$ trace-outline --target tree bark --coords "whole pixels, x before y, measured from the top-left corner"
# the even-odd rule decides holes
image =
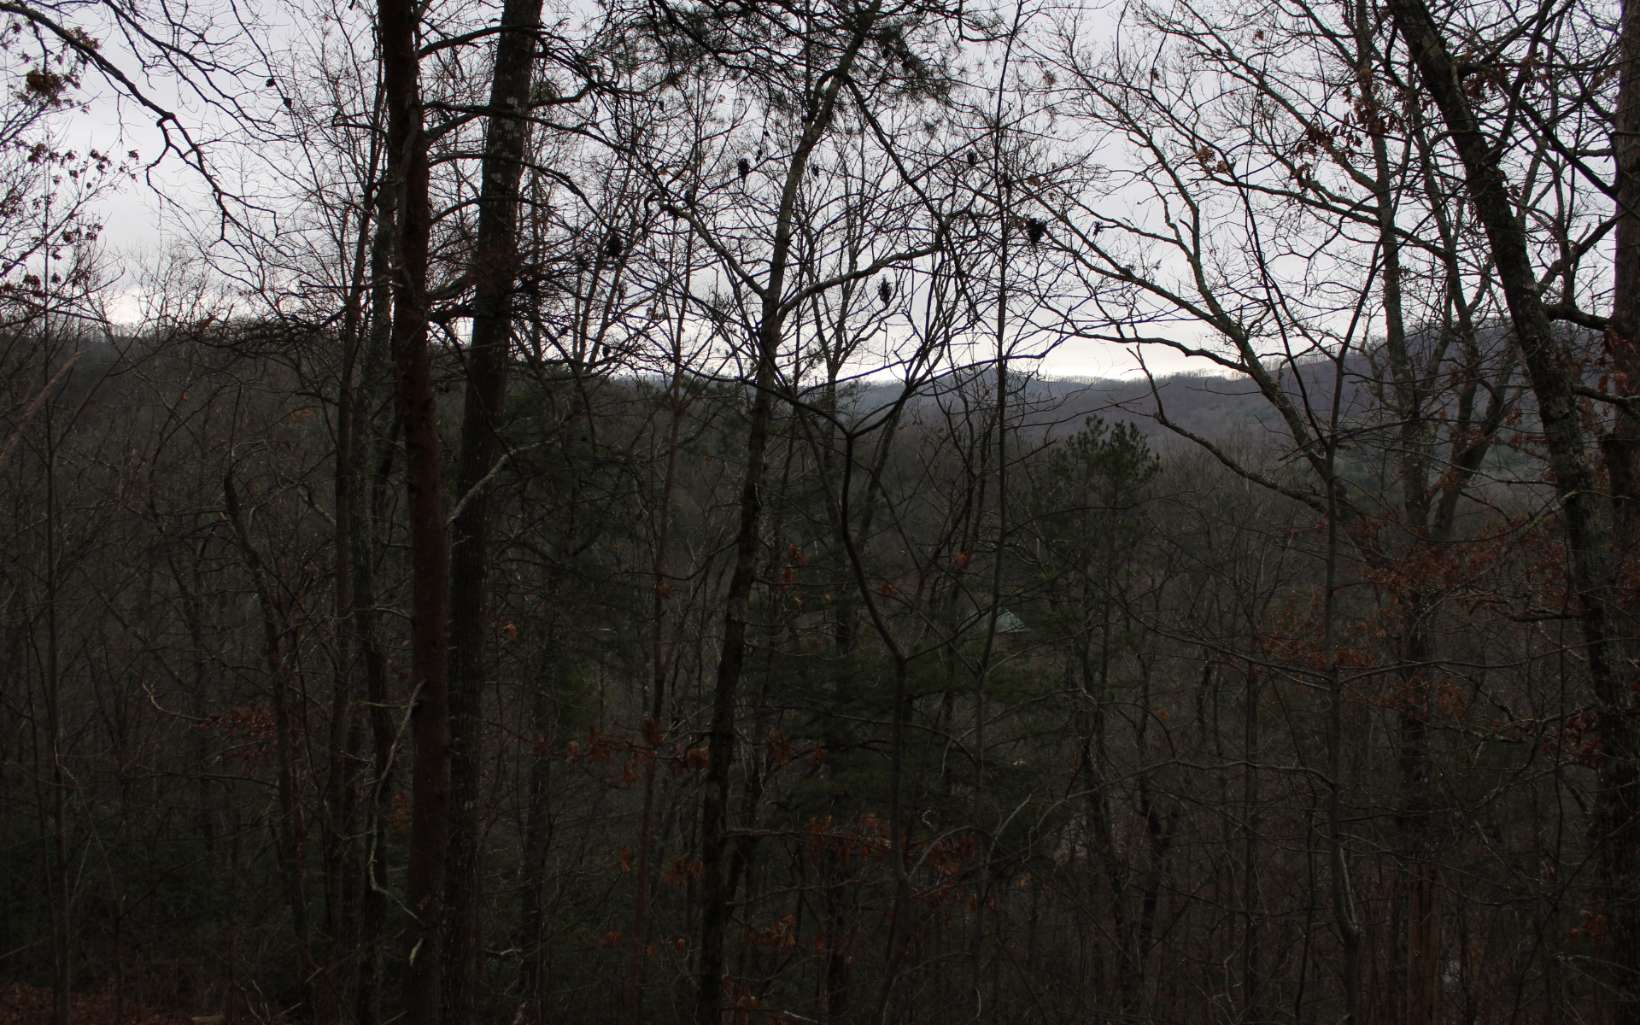
[[[380,996],[382,973],[381,939],[387,912],[385,881],[380,870],[388,840],[387,820],[391,807],[391,781],[396,733],[389,706],[387,663],[376,628],[375,558],[378,545],[378,527],[385,507],[398,424],[377,438],[369,504],[355,500],[350,541],[354,548],[351,565],[354,574],[352,622],[363,656],[369,724],[372,740],[371,793],[366,813],[367,853],[362,860],[363,890],[360,912],[356,1017],[360,1025],[376,1025],[382,1020]],[[391,296],[388,278],[395,228],[392,196],[380,190],[370,256],[371,306],[366,369],[363,373],[355,421],[360,424],[377,390],[376,374],[388,354],[391,323]]]
[[[428,340],[427,273],[430,226],[428,143],[424,134],[416,34],[418,18],[413,0],[378,0],[378,28],[383,76],[388,103],[389,178],[396,200],[396,243],[392,277],[394,306],[391,337],[399,409],[405,445],[412,560],[412,644],[411,730],[414,742],[411,833],[406,892],[410,921],[406,931],[406,963],[403,973],[406,1025],[433,1025],[441,1019],[441,908],[449,832],[450,777],[447,614],[449,562],[443,507],[443,484]]]
[[[486,681],[484,656],[490,508],[488,479],[504,452],[499,429],[504,414],[514,285],[516,278],[521,177],[528,134],[527,112],[532,88],[536,35],[540,24],[542,0],[506,0],[496,44],[489,121],[481,167],[478,234],[471,263],[475,290],[458,470],[459,509],[452,525],[450,563],[450,751],[451,791],[450,844],[445,900],[448,929],[443,992],[445,1021],[453,1025],[474,1020],[481,944],[479,817],[482,694]]]

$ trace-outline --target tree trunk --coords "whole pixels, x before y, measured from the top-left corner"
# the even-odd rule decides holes
[[[43,461],[46,493],[45,532],[46,643],[43,687],[48,741],[51,837],[48,860],[47,902],[50,909],[52,961],[52,1025],[70,1025],[73,975],[72,906],[72,868],[68,856],[67,789],[69,781],[64,771],[64,751],[61,701],[60,640],[58,614],[58,506],[56,490],[57,457],[52,395],[58,380],[52,376],[42,392],[45,402]],[[46,326],[46,353],[51,353],[49,320]],[[50,359],[43,360],[46,373],[50,371]]]
[[[1619,82],[1613,141],[1616,169],[1616,215],[1612,314],[1606,338],[1618,394],[1627,402],[1618,405],[1613,430],[1603,438],[1601,448],[1612,493],[1613,518],[1614,633],[1629,640],[1617,654],[1620,665],[1633,667],[1640,652],[1636,630],[1633,586],[1621,582],[1635,580],[1635,560],[1640,557],[1640,412],[1634,404],[1640,400],[1640,2],[1623,0],[1618,45]],[[1594,838],[1599,845],[1603,904],[1607,907],[1609,951],[1617,1000],[1614,1022],[1627,1025],[1640,1022],[1640,724],[1636,723],[1633,689],[1614,679],[1609,695],[1601,695],[1603,707],[1599,722],[1603,751]]]
[[[279,810],[276,858],[297,941],[298,966],[309,1004],[308,1012],[316,1014],[317,981],[313,959],[305,889],[305,823],[296,775],[297,755],[286,675],[288,671],[280,639],[291,627],[281,629],[280,616],[262,559],[249,537],[230,466],[224,475],[223,486],[226,514],[252,580],[258,604],[263,637],[263,654],[267,669],[274,716],[278,771],[276,791]]]
[[[658,520],[652,568],[650,660],[651,686],[649,716],[644,726],[648,754],[643,777],[643,798],[635,860],[636,881],[626,995],[626,1010],[632,1021],[643,1021],[644,948],[649,927],[650,884],[657,770],[665,737],[664,719],[667,675],[672,667],[666,633],[668,626],[667,605],[670,592],[669,554],[674,520],[673,509],[681,431],[687,404],[679,394],[684,382],[681,356],[674,367],[668,394],[669,412],[666,453],[657,513]]]
[[[1259,705],[1260,697],[1260,670],[1250,663],[1246,669],[1243,733],[1244,756],[1243,779],[1243,926],[1242,977],[1245,1021],[1252,1023],[1264,1021],[1266,1017],[1262,1006],[1261,917],[1258,908],[1260,896],[1260,874],[1257,866],[1260,822],[1260,788],[1259,765],[1261,753]]]
[[[356,1018],[360,1025],[377,1025],[382,1019],[380,1001],[381,979],[381,940],[387,912],[384,865],[392,794],[391,780],[396,734],[390,710],[386,660],[376,630],[375,564],[378,526],[386,501],[392,460],[396,446],[396,428],[377,439],[369,505],[361,505],[356,494],[349,541],[353,546],[353,625],[363,657],[372,744],[371,790],[366,812],[366,853],[362,861],[362,896],[360,913]],[[366,369],[362,375],[355,423],[363,423],[364,410],[371,409],[377,371],[387,355],[391,319],[390,310],[389,264],[394,245],[395,224],[392,197],[382,190],[377,196],[377,215],[370,255],[371,307]]]
[[[368,307],[376,264],[371,258],[378,236],[371,218],[379,206],[378,151],[372,148],[363,205],[367,213],[360,218],[342,330],[343,357],[337,395],[333,483],[334,511],[332,584],[335,642],[330,741],[331,747],[326,790],[325,847],[328,943],[326,962],[332,1013],[338,1017],[361,974],[363,939],[360,932],[366,881],[360,856],[355,767],[360,761],[361,732],[356,702],[360,632],[356,624],[358,576],[354,559],[370,560],[369,548],[358,543],[362,535],[359,493],[368,423],[368,402],[373,368]]]
[[[735,701],[744,661],[749,600],[755,567],[761,512],[761,488],[772,409],[776,354],[780,340],[780,317],[770,307],[778,305],[778,292],[772,302],[765,302],[765,318],[760,335],[754,399],[749,422],[734,566],[726,599],[724,637],[714,690],[702,819],[702,855],[703,877],[700,954],[696,1025],[719,1025],[728,902],[723,862],[727,847],[726,823],[730,772],[735,752]]]
[[[1525,230],[1507,187],[1498,151],[1483,133],[1463,87],[1460,68],[1423,0],[1391,0],[1388,10],[1405,38],[1424,85],[1435,99],[1463,165],[1465,185],[1484,228],[1522,358],[1538,405],[1568,548],[1568,576],[1582,631],[1590,682],[1599,711],[1596,728],[1602,747],[1591,827],[1607,943],[1605,981],[1613,995],[1613,1021],[1627,1025],[1640,1022],[1640,855],[1640,794],[1636,793],[1636,760],[1640,747],[1621,636],[1632,617],[1617,584],[1624,546],[1634,535],[1612,533],[1634,529],[1633,462],[1640,430],[1632,414],[1620,410],[1617,428],[1602,445],[1613,496],[1613,523],[1606,523],[1595,500],[1597,477],[1589,461],[1575,390],[1574,362],[1568,345],[1554,336],[1531,265]],[[1622,17],[1617,135],[1619,220],[1616,238],[1616,297],[1608,340],[1622,389],[1640,394],[1640,381],[1625,370],[1640,367],[1632,342],[1640,308],[1632,283],[1640,280],[1640,211],[1631,203],[1640,193],[1633,174],[1640,144],[1632,130],[1640,115],[1634,54],[1640,50],[1640,15],[1626,2]]]
[[[394,311],[391,335],[400,417],[404,434],[412,561],[412,663],[411,714],[414,749],[411,833],[406,892],[410,918],[405,937],[404,1002],[407,1025],[433,1025],[441,1019],[441,906],[449,833],[450,777],[447,614],[449,562],[443,507],[443,485],[428,339],[427,270],[430,229],[428,144],[424,135],[416,36],[417,12],[412,0],[378,0],[378,29],[388,109],[389,180],[396,198],[396,258],[393,262]]]
[[[724,633],[714,689],[702,812],[702,902],[696,1014],[696,1025],[719,1025],[729,899],[725,871],[729,777],[735,751],[735,701],[744,663],[749,603],[755,570],[762,512],[761,491],[773,405],[776,364],[787,309],[783,304],[787,271],[792,250],[797,194],[812,153],[830,123],[840,89],[881,10],[882,0],[877,0],[857,17],[849,45],[840,59],[817,111],[799,139],[786,174],[777,216],[768,277],[761,290],[761,321],[758,328],[753,402],[749,417],[733,571],[725,599]]]
[[[453,1025],[475,1020],[480,949],[479,804],[488,553],[490,477],[504,451],[499,429],[504,414],[513,293],[517,269],[520,186],[529,123],[521,116],[529,106],[542,0],[506,0],[497,39],[488,127],[481,169],[478,234],[472,261],[474,284],[472,341],[467,353],[467,375],[457,489],[460,505],[452,525],[450,562],[450,761],[451,783],[450,846],[445,901],[448,926],[443,996],[445,1021]]]
[[[528,775],[526,821],[523,839],[522,894],[517,945],[520,949],[521,1005],[517,1017],[520,1025],[542,1025],[550,1019],[545,1002],[548,987],[547,960],[540,949],[545,920],[545,880],[553,827],[549,802],[553,748],[553,709],[547,686],[562,681],[569,662],[557,649],[553,638],[547,638],[542,683],[531,690],[529,706],[531,735],[534,748]]]

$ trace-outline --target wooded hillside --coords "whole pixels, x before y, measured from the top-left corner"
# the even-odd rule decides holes
[[[317,0],[135,5],[109,0],[0,1],[0,1022],[585,1023],[1594,1023],[1640,1025],[1640,66],[1640,14],[1613,4],[1367,0],[1024,6],[925,0],[339,3]],[[97,241],[145,188],[171,195],[173,244],[120,255]],[[1047,354],[1127,354],[1136,374],[1071,381],[1042,371]],[[127,129],[153,125],[141,151],[99,112],[116,99]]]

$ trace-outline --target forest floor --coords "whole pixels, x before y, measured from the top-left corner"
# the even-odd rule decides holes
[[[186,1014],[156,1012],[151,1009],[127,1005],[123,1009],[117,993],[111,991],[75,994],[71,1006],[73,1021],[82,1025],[195,1025],[195,1020]],[[0,986],[0,1025],[49,1025],[52,1009],[52,993],[50,989],[17,984]]]

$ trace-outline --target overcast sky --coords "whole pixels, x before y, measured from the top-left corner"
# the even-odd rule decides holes
[[[215,233],[218,216],[201,175],[173,154],[160,158],[163,145],[152,114],[95,77],[87,75],[85,91],[90,109],[62,123],[61,138],[70,145],[139,154],[138,180],[101,199],[97,208],[104,222],[103,241],[110,265],[120,268],[122,277],[109,308],[115,321],[130,324],[141,319],[141,281],[171,254],[197,254],[199,242]],[[219,139],[222,113],[180,89],[176,81],[148,74],[119,37],[104,33],[103,51],[156,101],[174,111],[203,140]],[[1108,344],[1068,340],[1043,359],[1025,362],[1055,376],[1128,376],[1140,372],[1133,354]],[[295,30],[277,20],[284,13],[280,5],[253,2],[254,14],[267,20],[258,27],[257,47],[246,51],[250,66],[262,59],[255,51],[271,56],[277,66]],[[230,184],[246,173],[247,155],[242,143],[221,139],[206,144],[212,171]],[[1151,370],[1159,374],[1208,368],[1164,350],[1146,351]],[[219,35],[227,30],[227,22],[219,22]],[[246,71],[247,81],[263,73]]]

